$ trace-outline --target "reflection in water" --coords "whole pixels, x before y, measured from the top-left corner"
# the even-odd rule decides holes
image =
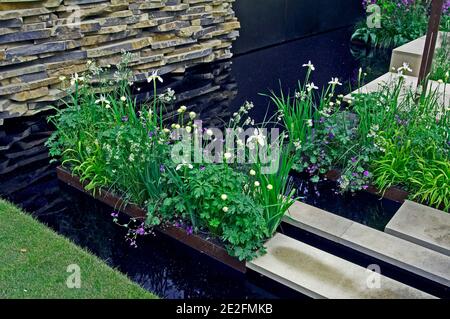
[[[330,181],[322,181],[317,184],[311,183],[306,177],[295,174],[294,179],[294,183],[297,190],[297,196],[304,202],[308,204],[368,226],[383,231],[387,224],[401,206],[400,204],[387,199],[383,199],[365,192],[352,193],[347,193],[343,195],[339,194],[337,183]]]
[[[242,275],[162,235],[140,239],[138,249],[130,248],[124,240],[124,230],[114,225],[110,218],[111,209],[57,181],[54,163],[49,165],[49,158],[44,143],[53,129],[46,121],[46,114],[30,118],[8,120],[0,129],[0,196],[16,203],[61,234],[69,238],[79,245],[85,247],[144,287],[162,297],[179,298],[270,298],[285,296],[288,292],[273,286],[261,285],[259,277]],[[301,64],[310,59],[316,61],[317,71],[313,79],[318,86],[326,85],[332,75],[348,80],[359,65],[349,52],[349,31],[343,30],[301,40],[218,63],[195,67],[183,76],[175,75],[169,78],[165,76],[163,90],[169,87],[177,92],[177,104],[174,109],[183,104],[200,115],[209,125],[222,126],[224,121],[248,99],[254,101],[257,106],[251,116],[260,121],[264,117],[267,99],[257,94],[278,87],[278,79],[282,79],[285,86],[293,88],[298,78],[303,78]],[[383,215],[384,210],[366,198],[349,199],[334,195],[324,187],[321,197],[307,197],[305,201],[351,218],[361,218],[362,222],[378,227],[385,221],[367,207],[376,207],[375,211]],[[146,100],[151,89],[144,86],[136,92],[138,100]],[[263,286],[276,294],[258,287]],[[368,217],[375,217],[376,221],[370,221]]]

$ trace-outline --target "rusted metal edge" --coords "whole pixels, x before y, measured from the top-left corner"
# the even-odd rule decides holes
[[[365,191],[374,195],[394,201],[403,204],[408,197],[409,197],[409,193],[406,191],[402,189],[396,187],[392,187],[388,188],[385,192],[382,192],[372,185],[369,185],[369,186]],[[326,178],[332,181],[336,181],[340,178],[341,174],[338,170],[331,170],[326,174]]]
[[[225,248],[196,234],[188,234],[186,230],[168,225],[163,227],[155,227],[155,230],[168,236],[202,253],[207,255],[216,260],[242,273],[246,273],[246,269],[245,262],[240,261],[236,258],[229,255]],[[59,166],[57,169],[57,175],[58,179],[70,186],[80,191],[89,195],[105,204],[134,218],[142,219],[146,219],[146,211],[140,207],[132,204],[127,203],[119,197],[114,195],[109,192],[102,189],[98,191],[94,197],[94,193],[85,189],[87,182],[81,182],[77,176],[73,176],[70,171]]]

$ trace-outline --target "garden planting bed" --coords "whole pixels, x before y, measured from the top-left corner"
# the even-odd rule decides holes
[[[246,272],[245,262],[240,261],[236,258],[229,255],[224,247],[217,241],[212,238],[208,238],[199,234],[190,234],[184,229],[170,225],[155,227],[156,231],[166,235],[200,252],[205,254],[242,273]],[[119,197],[101,188],[96,194],[85,189],[87,182],[81,182],[77,176],[72,175],[70,171],[60,166],[57,169],[57,176],[59,180],[72,187],[84,193],[89,195],[111,207],[133,218],[140,219],[145,219],[147,214],[145,210],[135,205],[127,203]]]

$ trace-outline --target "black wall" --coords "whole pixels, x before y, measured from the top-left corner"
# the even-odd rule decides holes
[[[238,54],[314,34],[354,24],[363,14],[361,0],[237,0],[233,5],[237,17],[241,23],[240,36],[234,45],[234,53]]]

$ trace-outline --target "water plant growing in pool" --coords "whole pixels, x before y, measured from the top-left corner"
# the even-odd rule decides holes
[[[385,48],[396,47],[418,38],[426,34],[428,22],[431,1],[423,0],[363,0],[362,3],[365,9],[369,7],[375,9],[375,11],[370,10],[371,15],[376,14],[376,10],[380,10],[379,14],[374,18],[379,18],[379,26],[369,26],[365,20],[358,23],[352,36],[352,40],[361,42],[376,47],[383,47]],[[441,31],[449,31],[450,11],[450,1],[445,1],[441,25]]]
[[[59,159],[62,165],[87,183],[86,189],[96,192],[103,188],[129,202],[145,208],[148,214],[144,224],[136,220],[122,225],[128,228],[132,225],[137,226],[128,233],[131,245],[136,245],[136,235],[149,233],[154,226],[181,225],[190,233],[201,233],[205,236],[220,239],[231,255],[243,260],[249,260],[264,252],[263,244],[276,230],[285,212],[293,202],[292,196],[294,192],[289,185],[289,174],[291,161],[280,152],[270,155],[277,169],[270,172],[263,171],[266,162],[258,160],[242,163],[234,159],[235,148],[227,148],[225,152],[213,152],[212,157],[219,161],[191,161],[191,155],[197,156],[195,142],[199,139],[202,159],[209,146],[218,144],[224,146],[226,142],[216,137],[213,129],[203,129],[195,113],[182,106],[177,109],[175,115],[165,116],[175,97],[173,90],[168,90],[162,94],[157,94],[157,85],[164,80],[155,72],[149,76],[148,81],[153,87],[153,95],[147,102],[138,104],[132,96],[130,86],[133,76],[126,67],[131,57],[130,53],[123,53],[123,62],[116,67],[113,84],[108,76],[112,70],[98,67],[93,63],[89,63],[90,71],[82,76],[75,75],[70,79],[69,96],[66,107],[50,118],[57,130],[47,142],[51,155]],[[239,139],[245,154],[254,154],[250,148],[251,144],[258,144],[258,152],[270,153],[269,136],[261,129],[253,129],[246,142]],[[253,105],[247,103],[231,121],[229,126],[249,125],[252,121],[244,116]],[[180,149],[187,152],[175,161],[175,155]],[[195,147],[184,149],[186,141]],[[117,213],[113,213],[113,219],[118,222]]]
[[[392,80],[379,87],[378,91],[368,94],[358,93],[353,96],[348,106],[344,107],[342,96],[335,96],[333,87],[339,83],[336,79],[332,79],[322,95],[318,97],[311,94],[310,73],[308,72],[304,85],[300,83],[294,97],[272,94],[272,100],[278,108],[278,114],[283,120],[292,142],[296,146],[293,156],[295,160],[293,168],[300,172],[306,172],[313,182],[318,182],[329,170],[337,170],[341,173],[338,183],[342,191],[356,191],[367,188],[371,183],[383,191],[392,186],[399,186],[410,192],[411,198],[445,210],[450,210],[450,175],[448,169],[450,162],[450,106],[444,104],[445,98],[435,89],[426,89],[419,96],[415,89],[406,87],[403,74],[410,66],[404,65],[393,76]],[[298,135],[290,123],[303,123]],[[360,86],[363,81],[363,73],[360,69]]]

